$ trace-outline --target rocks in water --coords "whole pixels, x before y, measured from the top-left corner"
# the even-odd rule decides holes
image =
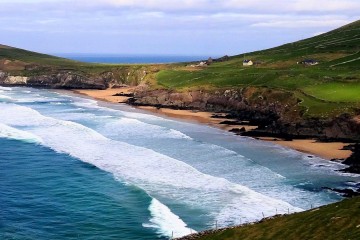
[[[347,198],[351,198],[353,197],[360,196],[360,189],[359,187],[356,191],[352,189],[348,188],[344,189],[340,189],[325,187],[322,188],[325,189],[333,191],[339,193],[343,196]]]
[[[245,127],[241,127],[243,128],[234,128],[230,130],[230,132],[234,132],[233,133],[241,135],[242,133],[246,132],[246,131]]]
[[[360,174],[360,144],[358,143],[356,144],[350,145],[346,148],[353,151],[352,155],[344,161],[341,163],[348,165],[349,165],[349,167],[342,170],[339,170],[343,172],[356,173]]]

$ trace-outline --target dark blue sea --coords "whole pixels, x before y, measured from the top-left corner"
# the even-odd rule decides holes
[[[349,187],[360,180],[359,176],[337,172],[343,165],[305,154],[267,142],[236,136],[228,132],[202,125],[152,115],[125,105],[99,102],[62,92],[16,87],[0,87],[0,240],[85,239],[168,239],[219,226],[229,226],[246,222],[252,222],[277,213],[297,212],[341,200],[341,196],[323,187]]]
[[[57,56],[66,58],[78,61],[92,63],[98,63],[121,64],[139,64],[146,63],[144,64],[155,63],[168,63],[185,62],[189,62],[205,60],[211,56],[192,56],[170,55],[130,55],[122,54],[124,55],[106,54],[54,54]]]

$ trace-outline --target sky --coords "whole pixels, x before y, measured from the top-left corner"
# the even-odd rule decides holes
[[[233,55],[251,51],[263,49],[314,36],[360,19],[360,0],[206,0],[0,0],[0,44],[8,45],[44,53],[86,53],[109,54],[140,54],[214,56]]]

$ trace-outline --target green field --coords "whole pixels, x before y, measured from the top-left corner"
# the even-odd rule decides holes
[[[179,65],[161,71],[156,75],[157,87],[168,88],[178,90],[193,88],[213,89],[238,88],[250,86],[264,87],[294,92],[301,101],[301,105],[307,109],[307,114],[311,116],[318,115],[325,116],[351,111],[360,106],[360,37],[360,20],[353,23],[322,35],[270,49],[246,54],[246,58],[262,63],[255,66],[242,66],[243,55],[231,57],[229,61],[214,63],[206,67],[190,68],[189,64]],[[320,63],[314,66],[307,66],[296,63],[305,59],[316,59]]]
[[[310,239],[317,240],[355,240],[360,238],[360,198],[354,198],[352,199],[348,199],[338,203],[333,204],[316,209],[300,213],[278,217],[274,219],[267,220],[263,222],[227,230],[221,232],[210,234],[206,236],[197,238],[200,240],[248,240],[279,240],[285,239],[298,240]]]
[[[304,91],[320,99],[324,99],[329,101],[338,102],[360,102],[360,84],[358,83],[333,82],[329,83],[314,85],[303,88]]]

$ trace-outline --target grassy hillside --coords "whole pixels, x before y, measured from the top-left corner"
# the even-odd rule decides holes
[[[20,49],[2,45],[0,45],[0,70],[6,71],[13,75],[32,76],[45,75],[53,73],[57,73],[60,71],[66,71],[81,75],[84,75],[90,77],[97,77],[102,74],[106,74],[107,72],[111,72],[119,83],[132,84],[139,84],[138,79],[134,79],[133,73],[137,71],[141,72],[146,70],[148,74],[147,73],[146,80],[155,78],[154,73],[166,67],[166,65],[151,65],[127,64],[129,65],[121,64],[109,64],[87,63],[75,61],[67,59]]]
[[[254,240],[258,239],[265,240],[285,239],[292,240],[316,239],[321,240],[343,240],[360,239],[360,198],[354,198],[352,199],[348,199],[341,202],[304,212],[279,217],[251,225],[230,229],[216,233],[211,234],[201,237],[191,239],[208,240],[248,240]]]
[[[65,66],[74,65],[78,64],[77,62],[66,59],[53,56],[29,51],[21,49],[11,47],[3,45],[0,45],[0,59],[6,59],[12,61],[18,61],[26,63],[35,63],[40,65],[44,65]]]
[[[343,112],[343,108],[350,110],[354,107],[360,107],[360,20],[356,22],[327,33],[311,38],[266,50],[247,53],[246,58],[260,63],[255,66],[242,66],[244,55],[233,56],[227,61],[214,63],[206,67],[196,67],[184,66],[160,71],[157,76],[157,84],[161,87],[170,88],[179,90],[189,88],[223,88],[253,86],[257,86],[280,89],[287,91],[295,92],[298,97],[303,100],[302,105],[308,109],[308,115],[330,115]],[[308,66],[296,63],[307,59],[313,59],[320,62],[315,66]]]

